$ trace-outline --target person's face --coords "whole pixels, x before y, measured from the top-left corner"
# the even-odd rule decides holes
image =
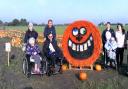
[[[53,22],[51,21],[48,22],[48,26],[50,29],[53,25]]]
[[[31,43],[31,46],[34,46],[35,45],[35,41],[34,43]]]
[[[28,27],[31,32],[33,30],[33,26],[31,25],[28,26]]]
[[[50,40],[51,42],[53,38],[53,37],[52,33],[51,35],[50,33],[48,37]]]
[[[106,24],[106,28],[109,29],[111,28],[111,25],[110,24]]]
[[[122,31],[122,29],[120,25],[118,25],[118,30],[121,31]]]
[[[34,40],[30,42],[30,45],[33,46],[35,45],[35,40]]]

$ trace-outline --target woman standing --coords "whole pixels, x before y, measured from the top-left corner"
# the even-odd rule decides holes
[[[43,32],[44,36],[44,37],[47,41],[48,39],[49,41],[48,34],[52,34],[53,36],[53,41],[57,40],[56,39],[56,32],[54,24],[53,26],[53,22],[50,18],[48,21],[48,26],[47,24],[44,30],[44,34]]]
[[[125,33],[125,29],[124,29],[122,24],[118,24],[117,27],[116,35],[117,45],[116,57],[117,63],[117,65],[118,69],[121,65],[122,66],[123,61],[124,51],[126,39],[124,38],[126,38]]]
[[[34,30],[33,25],[34,24],[30,23],[29,22],[28,29],[25,34],[24,41],[24,45],[23,50],[24,52],[26,48],[26,44],[29,43],[29,39],[32,38],[36,39],[34,40],[36,41],[38,37],[38,33]],[[31,70],[30,61],[30,57],[31,56],[27,55],[26,56],[28,63],[28,78],[30,76]]]
[[[30,23],[29,22],[28,29],[25,34],[24,41],[24,43],[28,43],[29,38],[33,37],[33,39],[34,37],[36,41],[38,37],[38,33],[34,30],[33,25],[34,24]]]

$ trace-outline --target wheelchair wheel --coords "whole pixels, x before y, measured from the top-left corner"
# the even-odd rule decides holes
[[[28,73],[28,65],[27,58],[26,60],[24,57],[22,66],[23,72],[26,76]]]
[[[45,56],[42,60],[42,64],[41,62],[42,66],[42,70],[43,74],[46,74],[48,67],[48,63],[46,58]]]
[[[58,74],[62,74],[62,69],[61,71],[62,67],[61,69],[62,64],[62,60],[61,60],[57,62],[56,63],[54,66],[54,67],[49,64],[48,63],[48,67],[46,68],[48,68],[47,72],[47,76],[55,75]]]

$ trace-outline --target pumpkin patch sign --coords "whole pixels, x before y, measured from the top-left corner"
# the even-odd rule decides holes
[[[102,46],[102,42],[100,32],[96,26],[90,22],[86,21],[77,21],[73,23],[68,26],[65,31],[63,36],[62,45],[63,53],[66,58],[68,62],[74,66],[78,66],[82,67],[85,66],[89,66],[93,64],[98,58],[101,52]]]

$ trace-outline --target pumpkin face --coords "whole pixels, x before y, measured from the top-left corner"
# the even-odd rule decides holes
[[[96,60],[99,57],[102,46],[101,38],[99,30],[96,27],[96,26],[91,23],[87,21],[77,21],[69,25],[65,31],[64,36],[63,34],[62,47],[64,56],[67,58],[68,62],[74,66],[89,66],[93,64]]]

